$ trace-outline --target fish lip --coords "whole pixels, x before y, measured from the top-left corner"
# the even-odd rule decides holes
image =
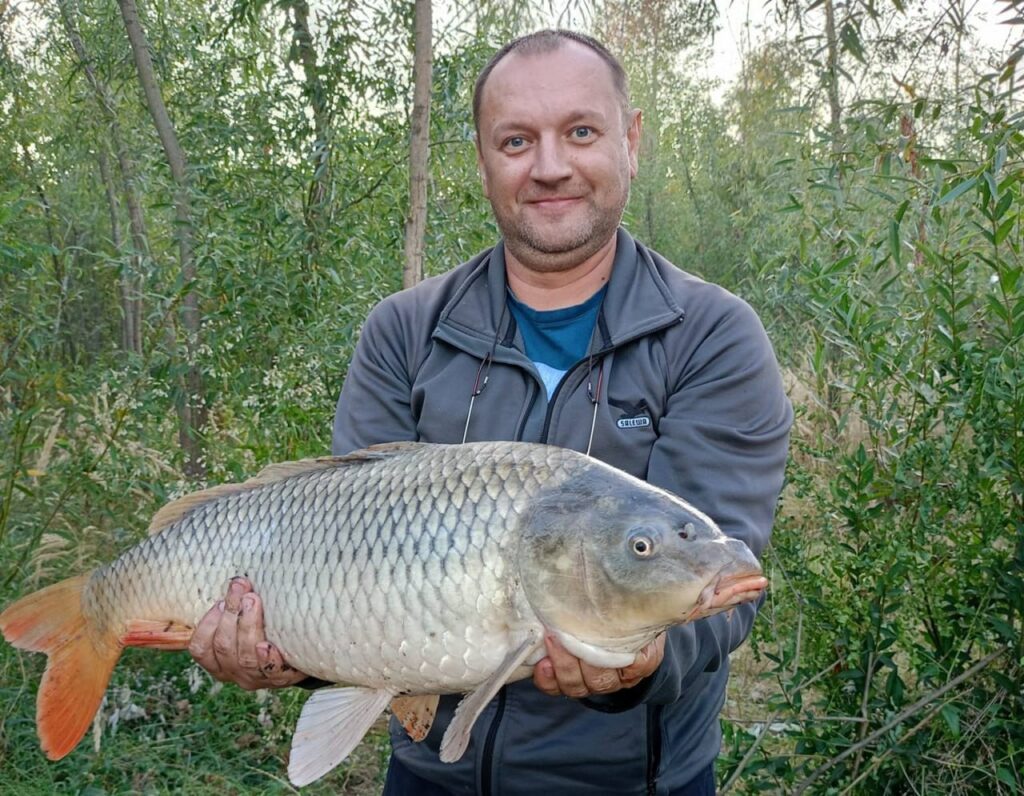
[[[703,588],[693,609],[686,617],[687,622],[717,614],[754,599],[766,589],[768,583],[760,568],[739,570],[731,569],[728,564]],[[728,593],[723,602],[716,603],[716,598],[724,592]]]

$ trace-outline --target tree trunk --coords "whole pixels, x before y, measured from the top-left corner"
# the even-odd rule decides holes
[[[294,44],[303,68],[305,85],[304,90],[309,100],[313,116],[315,139],[312,156],[314,168],[313,176],[304,208],[304,219],[309,237],[307,248],[311,257],[315,257],[319,250],[324,229],[330,222],[329,206],[331,173],[331,125],[327,101],[326,87],[322,81],[309,25],[309,7],[306,0],[293,0],[290,5],[292,11]]]
[[[196,361],[199,341],[200,323],[198,296],[194,286],[197,274],[193,248],[193,237],[189,178],[185,154],[179,143],[158,86],[146,38],[141,26],[134,0],[118,0],[149,112],[152,117],[164,150],[175,185],[174,201],[176,210],[175,226],[182,276],[186,291],[182,303],[182,323],[186,340],[187,367],[184,379],[182,398],[179,402],[179,439],[186,456],[186,474],[193,478],[202,478],[205,474],[200,438],[205,422],[201,372]]]
[[[842,113],[839,94],[839,51],[836,31],[834,7],[833,0],[824,0],[826,20],[827,65],[827,89],[830,112],[830,131],[832,139],[832,153],[835,158],[839,157],[843,150],[841,118]]]
[[[123,140],[112,93],[107,85],[98,77],[76,26],[69,0],[60,0],[59,6],[66,34],[78,58],[101,111],[107,122],[110,139],[118,164],[125,204],[128,210],[132,250],[127,264],[123,266],[120,280],[122,315],[122,350],[142,355],[142,320],[143,312],[142,287],[145,259],[149,250],[141,204],[136,189],[136,171]],[[105,149],[101,146],[99,151],[100,169],[110,209],[115,250],[120,254],[122,247],[116,193],[108,167]]]
[[[423,279],[429,167],[430,107],[432,85],[432,15],[431,0],[416,0],[414,26],[414,60],[413,73],[414,89],[410,139],[410,189],[409,212],[405,233],[405,263],[403,271],[403,287],[409,288]]]
[[[651,31],[652,40],[648,55],[650,60],[647,68],[649,107],[645,109],[644,118],[645,123],[643,131],[643,160],[646,162],[649,176],[644,189],[644,215],[646,231],[646,244],[653,246],[657,246],[655,210],[655,195],[657,187],[652,178],[659,174],[658,161],[660,126],[659,88],[660,84],[659,43],[660,25],[654,24]]]
[[[101,143],[97,152],[98,164],[108,206],[111,226],[111,240],[115,252],[120,255],[123,245],[120,218],[120,208],[118,204],[116,189],[110,171],[108,156],[105,146]],[[122,311],[121,324],[121,347],[123,351],[131,351],[135,339],[136,319],[133,310],[129,268],[122,264],[119,281],[119,299]]]

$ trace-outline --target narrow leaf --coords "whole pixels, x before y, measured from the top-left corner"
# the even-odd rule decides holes
[[[978,181],[978,177],[973,177],[963,181],[946,193],[940,197],[935,206],[938,207],[950,203],[974,187]]]

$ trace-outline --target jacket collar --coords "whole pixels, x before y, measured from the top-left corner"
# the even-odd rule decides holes
[[[607,350],[681,320],[685,312],[666,286],[651,252],[620,227],[617,232],[616,251],[611,276],[599,319],[601,334],[595,336],[595,343],[600,350]],[[500,241],[494,248],[478,257],[469,275],[440,314],[433,336],[482,357],[498,342],[494,355],[496,360],[505,359],[501,351],[510,345],[513,328],[511,315],[506,310],[506,283],[504,245]]]

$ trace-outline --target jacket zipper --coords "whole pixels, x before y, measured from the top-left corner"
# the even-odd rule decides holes
[[[647,705],[647,796],[656,796],[658,771],[660,766],[661,746],[661,717],[662,707],[658,705]]]
[[[506,687],[502,686],[498,694],[498,701],[495,714],[490,724],[484,745],[481,775],[481,796],[490,796],[492,789],[493,754],[498,728],[502,719],[507,697],[506,692]]]
[[[681,313],[674,319],[661,325],[631,336],[616,343],[604,345],[601,349],[591,355],[595,362],[610,353],[635,340],[655,334],[675,324],[683,322],[685,318],[685,313]],[[574,373],[580,366],[588,363],[589,357],[580,360],[570,368],[560,382],[554,393],[549,399],[540,441],[547,444],[550,431],[550,426],[554,407],[564,387],[569,380],[570,375]],[[603,316],[599,316],[599,322],[603,320]]]
[[[506,687],[502,687],[498,695],[498,703],[485,740],[481,773],[481,796],[490,796],[492,791],[493,756],[497,732],[504,713],[506,698]],[[649,706],[647,718],[648,725],[647,768],[647,792],[649,796],[655,796],[657,775],[660,759],[661,734],[660,729],[660,706]],[[548,442],[553,407],[569,378],[580,366],[586,363],[589,359],[581,359],[567,371],[549,400],[540,439],[543,444]],[[673,321],[624,341],[616,345],[606,346],[593,354],[593,358],[599,358],[636,338],[650,335],[684,320],[686,314],[681,314]],[[521,441],[529,411],[524,416],[523,424],[517,431],[517,439]],[[531,406],[536,400],[539,391],[535,390],[531,400]]]

